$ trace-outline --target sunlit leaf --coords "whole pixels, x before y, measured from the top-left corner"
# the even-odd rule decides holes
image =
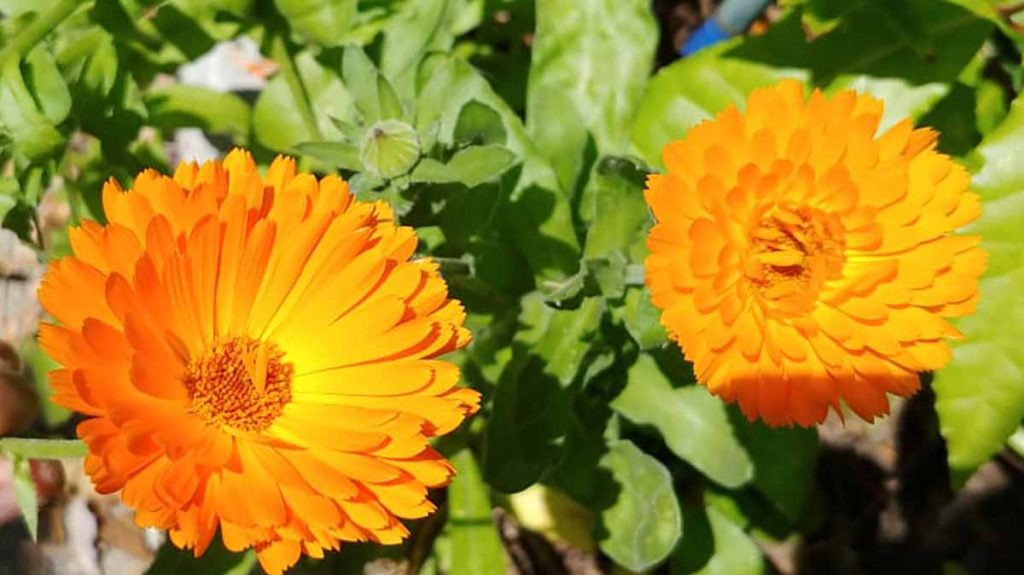
[[[967,338],[954,344],[954,355],[949,365],[935,374],[936,409],[939,415],[941,432],[946,439],[950,465],[959,472],[970,472],[998,451],[1019,425],[1024,414],[1024,380],[1020,377],[1024,359],[1020,342],[1024,336],[1024,292],[1020,288],[1024,283],[1024,239],[1019,232],[1020,222],[1024,220],[1024,166],[1019,160],[1021,147],[1024,143],[1024,99],[1017,98],[1005,122],[987,136],[976,152],[976,160],[982,166],[973,179],[973,188],[981,195],[983,206],[982,217],[963,231],[981,235],[983,248],[989,252],[989,263],[980,285],[981,299],[975,314],[956,321],[956,325]]]
[[[737,438],[728,418],[725,405],[701,386],[692,385],[674,389],[653,358],[643,353],[629,372],[628,384],[612,403],[614,409],[635,423],[653,425],[674,453],[713,480],[727,487],[738,487],[753,479],[754,466],[749,455]]]
[[[683,522],[678,501],[674,492],[671,475],[664,465],[625,439],[611,443],[608,454],[601,460],[601,467],[610,472],[617,488],[613,505],[602,512],[598,540],[600,549],[619,564],[633,571],[644,571],[668,557],[683,533]]]
[[[464,449],[452,458],[457,474],[448,490],[449,514],[446,530],[451,546],[451,567],[446,572],[450,575],[476,575],[486,573],[504,574],[507,569],[507,561],[504,550],[491,514],[491,507],[487,486],[483,481],[472,453],[469,449]]]

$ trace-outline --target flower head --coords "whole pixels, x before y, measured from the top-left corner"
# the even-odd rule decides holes
[[[817,89],[807,100],[800,82],[786,81],[751,93],[744,113],[733,107],[692,129],[684,140],[672,142],[663,150],[667,173],[650,177],[645,195],[657,221],[648,238],[647,280],[656,306],[663,310],[662,322],[693,363],[699,382],[726,400],[736,401],[747,416],[773,424],[815,425],[842,401],[867,421],[889,410],[887,393],[908,396],[919,388],[918,372],[941,368],[952,355],[945,339],[963,337],[946,319],[972,313],[978,297],[977,281],[987,262],[976,236],[955,235],[951,232],[980,216],[979,196],[969,191],[969,173],[935,149],[936,133],[903,121],[877,135],[884,104],[873,97],[845,90],[828,99]]]
[[[233,551],[253,547],[266,571],[279,574],[303,554],[317,557],[347,541],[399,542],[408,532],[399,519],[423,517],[434,510],[426,489],[448,483],[454,468],[427,444],[430,438],[450,432],[478,408],[478,393],[456,386],[460,373],[454,365],[434,358],[469,342],[461,304],[449,299],[436,265],[427,259],[410,261],[418,240],[410,228],[395,226],[388,204],[356,202],[340,178],[297,174],[293,160],[279,157],[262,178],[247,151],[234,150],[221,162],[180,165],[172,179],[149,170],[139,174],[128,192],[112,180],[102,190],[107,226],[88,221],[69,231],[74,254],[53,264],[43,279],[39,299],[59,323],[41,326],[41,344],[63,367],[52,374],[56,402],[87,415],[77,431],[89,448],[84,467],[102,493],[120,491],[141,525],[167,528],[174,543],[201,555],[219,527],[224,544]]]

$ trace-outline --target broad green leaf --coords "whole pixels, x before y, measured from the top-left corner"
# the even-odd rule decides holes
[[[232,93],[220,92],[201,87],[182,84],[175,84],[148,91],[144,96],[151,124],[165,130],[171,130],[182,127],[198,127],[209,133],[232,135],[243,142],[247,139],[251,124],[251,110],[245,100]]]
[[[359,148],[352,144],[345,142],[306,142],[293,146],[297,153],[309,156],[340,169],[355,171],[359,171],[364,168],[359,153]]]
[[[471,100],[464,105],[460,111],[454,130],[453,138],[456,144],[484,145],[504,145],[508,137],[500,114],[491,107],[476,100]]]
[[[485,431],[482,464],[484,476],[494,489],[507,493],[519,492],[534,483],[562,457],[568,409],[566,394],[558,380],[545,372],[545,361],[519,348],[499,380],[493,403],[492,413]]]
[[[632,125],[633,142],[645,160],[654,165],[663,166],[661,155],[663,147],[671,141],[683,137],[690,127],[721,112],[730,104],[741,104],[748,93],[755,88],[773,84],[784,78],[800,74],[796,71],[726,56],[726,52],[736,43],[730,43],[702,50],[693,55],[661,69],[647,85]]]
[[[551,159],[563,188],[571,191],[582,171],[588,141],[592,139],[599,154],[621,153],[628,149],[629,123],[651,69],[658,37],[658,29],[648,0],[545,0],[537,3],[537,21],[527,95],[527,127],[540,152]]]
[[[767,569],[762,553],[756,544],[744,530],[721,511],[711,506],[702,509],[687,505],[683,509],[683,515],[687,531],[682,543],[675,551],[671,564],[671,575],[760,575],[771,572]]]
[[[447,575],[475,575],[487,573],[501,574],[507,572],[507,561],[504,549],[491,515],[491,505],[487,486],[484,482],[470,449],[463,449],[451,459],[457,473],[448,490],[449,515],[445,530],[451,545],[451,564]]]
[[[601,467],[611,473],[616,486],[615,503],[601,513],[601,524],[598,528],[598,539],[601,550],[619,564],[633,571],[644,571],[668,557],[683,533],[683,519],[673,487],[672,476],[662,463],[642,451],[626,439],[611,443],[608,453],[601,460]]]
[[[358,0],[274,0],[275,5],[288,22],[289,28],[305,39],[324,46],[338,45],[346,39],[345,34],[355,22],[358,14]]]
[[[754,465],[753,486],[766,496],[768,500],[792,522],[796,523],[803,513],[806,500],[812,487],[817,461],[818,437],[814,429],[798,428],[770,428],[760,422],[743,422],[735,427]]]
[[[271,150],[285,152],[300,143],[312,140],[314,136],[306,127],[286,81],[281,75],[277,75],[267,85],[258,98],[253,109],[253,130],[257,141]],[[348,122],[354,118],[352,97],[336,74],[322,66],[309,51],[299,53],[295,59],[297,71],[309,95],[319,128],[325,138],[331,140],[342,137],[330,118]]]
[[[754,476],[754,463],[736,436],[727,414],[725,405],[717,398],[710,395],[704,387],[697,385],[674,388],[651,356],[643,353],[629,371],[628,382],[622,393],[612,401],[612,408],[635,423],[652,425],[656,428],[672,451],[714,481],[726,487],[734,488],[749,482]]]
[[[980,283],[981,298],[975,314],[956,321],[956,325],[966,336],[964,340],[953,344],[953,360],[936,374],[933,384],[942,435],[946,438],[950,465],[955,471],[970,472],[995,454],[1019,425],[1024,414],[1024,381],[1021,377],[1024,355],[1020,343],[1024,336],[1024,242],[1020,232],[1020,222],[1024,220],[1024,165],[1019,160],[1021,148],[1024,144],[1024,98],[1017,98],[1005,122],[987,136],[976,151],[975,158],[980,167],[973,179],[973,188],[981,195],[983,207],[981,218],[965,228],[963,232],[982,236],[982,247],[989,252],[988,267]]]
[[[486,145],[484,146],[471,146],[457,151],[446,164],[432,159],[425,159],[412,171],[411,178],[413,182],[439,183],[462,183],[470,188],[498,178],[511,167],[517,158],[512,152],[499,145]]]
[[[568,429],[566,434],[564,455],[557,465],[545,475],[544,482],[559,488],[581,504],[593,510],[600,510],[609,503],[602,500],[602,495],[615,493],[616,488],[608,474],[599,468],[600,459],[607,453],[608,439],[617,439],[615,427],[611,422],[614,414],[602,396],[581,391],[574,394],[571,408],[568,415]]]
[[[253,549],[240,553],[230,551],[225,548],[219,534],[215,534],[209,547],[199,558],[195,557],[192,550],[180,549],[168,540],[159,550],[145,575],[179,575],[185,573],[193,573],[205,575],[248,575],[256,566],[257,558]]]
[[[20,456],[15,456],[12,461],[13,465],[12,475],[15,498],[31,537],[33,541],[37,539],[38,531],[38,504],[36,484],[32,476],[30,463],[28,459]]]

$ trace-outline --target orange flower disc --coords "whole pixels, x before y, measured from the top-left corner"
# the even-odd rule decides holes
[[[645,196],[657,221],[649,236],[646,276],[654,304],[663,311],[661,321],[692,363],[699,382],[726,400],[737,402],[747,417],[775,425],[811,425],[823,421],[830,407],[839,412],[841,400],[866,421],[889,411],[887,392],[905,397],[919,389],[918,372],[941,368],[952,356],[945,339],[963,337],[946,319],[972,313],[978,298],[977,281],[987,262],[978,237],[951,234],[980,215],[979,197],[969,190],[969,173],[935,149],[937,134],[904,120],[878,135],[883,102],[848,90],[828,99],[817,90],[806,100],[801,82],[788,81],[751,93],[743,113],[732,107],[692,129],[684,140],[671,142],[663,151],[668,173],[650,176]]]
[[[454,470],[429,444],[428,439],[450,432],[478,408],[478,393],[458,386],[458,367],[433,358],[469,343],[461,303],[449,299],[436,265],[427,259],[410,261],[418,241],[412,229],[396,226],[388,204],[356,202],[341,178],[296,174],[294,160],[279,157],[261,178],[249,153],[235,149],[222,163],[180,164],[173,179],[148,170],[138,174],[132,190],[124,191],[112,180],[102,189],[107,226],[88,221],[69,232],[74,255],[53,263],[43,280],[39,299],[60,325],[43,324],[40,336],[43,348],[63,366],[52,374],[56,402],[88,416],[77,428],[89,450],[84,467],[102,494],[121,490],[139,525],[167,528],[174,544],[203,554],[219,526],[225,547],[236,551],[253,547],[266,571],[279,574],[305,554],[318,558],[344,541],[400,542],[408,532],[399,519],[424,517],[435,510],[426,489],[447,484]]]

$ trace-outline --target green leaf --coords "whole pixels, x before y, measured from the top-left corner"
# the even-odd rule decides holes
[[[359,171],[363,169],[363,164],[360,158],[359,150],[355,145],[344,142],[304,142],[293,147],[298,154],[309,156],[341,169],[353,171]]]
[[[668,557],[683,533],[683,519],[673,487],[672,476],[661,462],[643,452],[627,439],[611,443],[609,451],[601,460],[601,467],[611,473],[618,489],[614,504],[602,512],[598,541],[601,550],[619,564],[633,571],[644,571]]]
[[[686,536],[673,555],[671,566],[671,575],[761,575],[768,572],[763,556],[756,544],[741,527],[728,518],[724,513],[711,506],[702,509],[692,506],[683,506],[683,515],[687,531]]]
[[[527,127],[540,153],[551,159],[563,189],[572,190],[582,171],[588,141],[592,139],[600,155],[627,152],[629,125],[652,65],[658,37],[658,29],[648,0],[546,0],[537,4],[537,21],[527,95]]]
[[[30,370],[37,396],[41,398],[48,398],[54,395],[50,379],[50,374],[61,366],[55,360],[42,350],[36,338],[23,343],[19,350],[19,354]],[[42,401],[41,410],[44,421],[49,428],[54,428],[68,420],[71,414],[70,410],[51,401]]]
[[[151,124],[166,131],[184,127],[196,127],[210,133],[232,135],[244,142],[249,134],[251,122],[251,111],[249,105],[240,97],[232,93],[220,92],[197,86],[182,84],[175,84],[148,91],[144,97]]]
[[[298,107],[284,77],[278,74],[271,80],[260,94],[253,109],[253,129],[257,141],[273,151],[287,152],[300,142],[312,141],[315,137],[304,124]],[[330,118],[346,122],[354,120],[354,109],[352,97],[336,74],[322,66],[309,51],[304,51],[295,58],[296,69],[309,95],[312,108],[316,113],[317,124],[326,140],[340,139],[341,135]]]
[[[417,67],[424,55],[434,51],[447,52],[454,42],[454,37],[447,25],[451,18],[456,3],[448,0],[418,0],[410,2],[405,2],[400,12],[391,21],[385,30],[381,53],[380,67],[382,72],[391,79],[397,92],[402,95],[412,95]]]
[[[59,125],[68,115],[72,105],[70,93],[53,57],[44,47],[40,46],[30,52],[24,62],[24,78],[26,86],[36,101],[39,109],[52,124]]]
[[[663,147],[674,139],[682,138],[690,127],[721,112],[730,104],[741,102],[749,92],[758,87],[774,84],[783,78],[793,76],[793,71],[724,56],[732,43],[705,49],[661,69],[647,85],[632,125],[633,142],[645,160],[654,165],[663,166],[661,155]]]
[[[501,574],[508,570],[504,549],[491,515],[491,507],[487,486],[483,481],[472,453],[469,449],[464,449],[451,458],[457,472],[448,491],[449,517],[445,529],[451,545],[451,565],[447,575],[475,575],[488,573]]]
[[[615,299],[623,297],[625,288],[625,277],[630,246],[641,237],[650,219],[648,209],[643,197],[644,182],[647,172],[629,159],[617,157],[604,157],[596,164],[583,193],[580,206],[581,218],[589,227],[583,254],[584,262],[605,296]]]
[[[378,82],[379,72],[374,64],[361,48],[354,46],[346,46],[342,62],[342,74],[346,87],[352,96],[356,107],[366,123],[373,123],[381,118],[380,100],[378,96]]]
[[[612,404],[613,409],[637,424],[648,424],[655,427],[675,454],[692,465],[709,478],[725,487],[734,488],[749,482],[754,474],[754,466],[749,455],[737,438],[729,421],[725,406],[719,399],[710,395],[703,386],[692,385],[675,389],[650,355],[642,354],[629,372],[628,383]]]
[[[14,178],[4,178],[0,180],[0,221],[2,221],[8,212],[16,206],[21,193],[17,180]]]
[[[767,497],[791,522],[795,523],[801,518],[809,492],[812,488],[817,459],[818,438],[815,429],[797,428],[771,428],[760,422],[743,422],[736,426],[741,440],[754,464],[753,486]]]
[[[179,575],[183,573],[193,573],[205,575],[247,575],[255,568],[257,560],[256,553],[252,549],[241,553],[235,553],[227,550],[222,543],[220,535],[215,535],[210,545],[201,557],[195,557],[192,550],[178,548],[171,541],[167,541],[158,551],[154,560],[145,575]]]
[[[471,100],[464,105],[459,113],[453,137],[456,144],[481,145],[493,144],[498,145],[504,145],[508,137],[500,114],[490,106],[475,100]]]
[[[1024,355],[1020,343],[1024,336],[1024,292],[1020,288],[1024,283],[1024,240],[1018,227],[1024,216],[1024,167],[1019,161],[1019,151],[1024,143],[1024,98],[1019,97],[1013,104],[1005,122],[986,137],[976,151],[975,159],[982,168],[973,176],[973,188],[981,195],[983,206],[981,218],[964,229],[964,233],[981,235],[983,248],[989,252],[988,267],[980,283],[981,298],[975,313],[954,323],[966,336],[964,340],[953,344],[953,359],[944,369],[936,373],[933,384],[942,435],[946,439],[950,465],[956,471],[967,473],[979,466],[997,452],[1019,425],[1024,414],[1024,381],[1021,377]]]
[[[15,498],[33,542],[37,539],[38,531],[38,503],[36,485],[32,476],[30,462],[25,457],[15,456],[12,461],[13,465],[12,475]]]
[[[430,60],[430,73],[416,101],[416,128],[423,134],[432,125],[437,124],[438,142],[453,146],[455,129],[461,112],[466,103],[474,100],[493,108],[501,117],[508,137],[506,147],[524,161],[502,215],[518,248],[529,261],[537,287],[557,300],[559,296],[582,284],[583,277],[579,272],[580,255],[568,195],[560,189],[554,172],[545,158],[536,151],[518,117],[494,91],[477,71],[460,59],[444,56]]]
[[[496,490],[506,493],[514,493],[529,487],[561,458],[568,410],[566,394],[556,378],[545,372],[545,362],[537,356],[529,355],[521,349],[517,349],[513,358],[502,374],[494,397],[492,413],[485,432],[482,465],[487,482]]]
[[[0,136],[4,136],[10,140],[16,152],[30,160],[39,160],[63,150],[65,138],[55,127],[53,123],[40,109],[26,83],[17,59],[10,59],[0,71]]]
[[[628,289],[625,294],[625,300],[621,312],[622,321],[630,335],[642,350],[654,349],[665,345],[668,341],[666,330],[660,323],[661,311],[652,304],[650,291],[647,287]]]
[[[346,41],[346,34],[358,18],[358,0],[274,0],[275,5],[288,22],[289,27],[305,40],[325,46],[334,46]]]
[[[436,183],[461,183],[470,188],[498,178],[511,167],[517,158],[512,152],[499,145],[486,145],[484,146],[472,146],[458,150],[446,164],[428,158],[420,162],[411,174],[411,180],[415,182]]]
[[[85,457],[87,450],[85,444],[79,440],[49,439],[38,439],[8,437],[0,439],[0,452],[32,459],[52,459]]]
[[[404,119],[405,116],[401,102],[390,82],[382,74],[378,74],[376,84],[376,89],[378,97],[378,104],[380,112],[381,119]]]
[[[520,319],[520,329],[515,340],[529,347],[532,353],[539,355],[545,362],[545,372],[556,377],[560,385],[567,387],[572,383],[578,373],[592,341],[596,336],[605,308],[604,298],[594,297],[585,298],[577,309],[559,310],[547,305],[542,294],[535,292],[524,297],[522,301],[523,310]]]
[[[691,126],[722,111],[730,103],[740,104],[753,88],[774,83],[785,76],[797,76],[832,90],[853,85],[886,98],[887,108],[882,126],[890,125],[900,115],[920,116],[946,92],[992,31],[992,22],[947,0],[907,0],[900,3],[898,19],[893,17],[887,0],[862,1],[844,15],[836,29],[808,43],[797,11],[774,23],[765,35],[747,37],[707,49],[666,67],[649,83],[633,125],[633,140],[645,160],[660,165],[661,149],[671,140],[683,137]],[[908,35],[908,21],[916,32]]]

